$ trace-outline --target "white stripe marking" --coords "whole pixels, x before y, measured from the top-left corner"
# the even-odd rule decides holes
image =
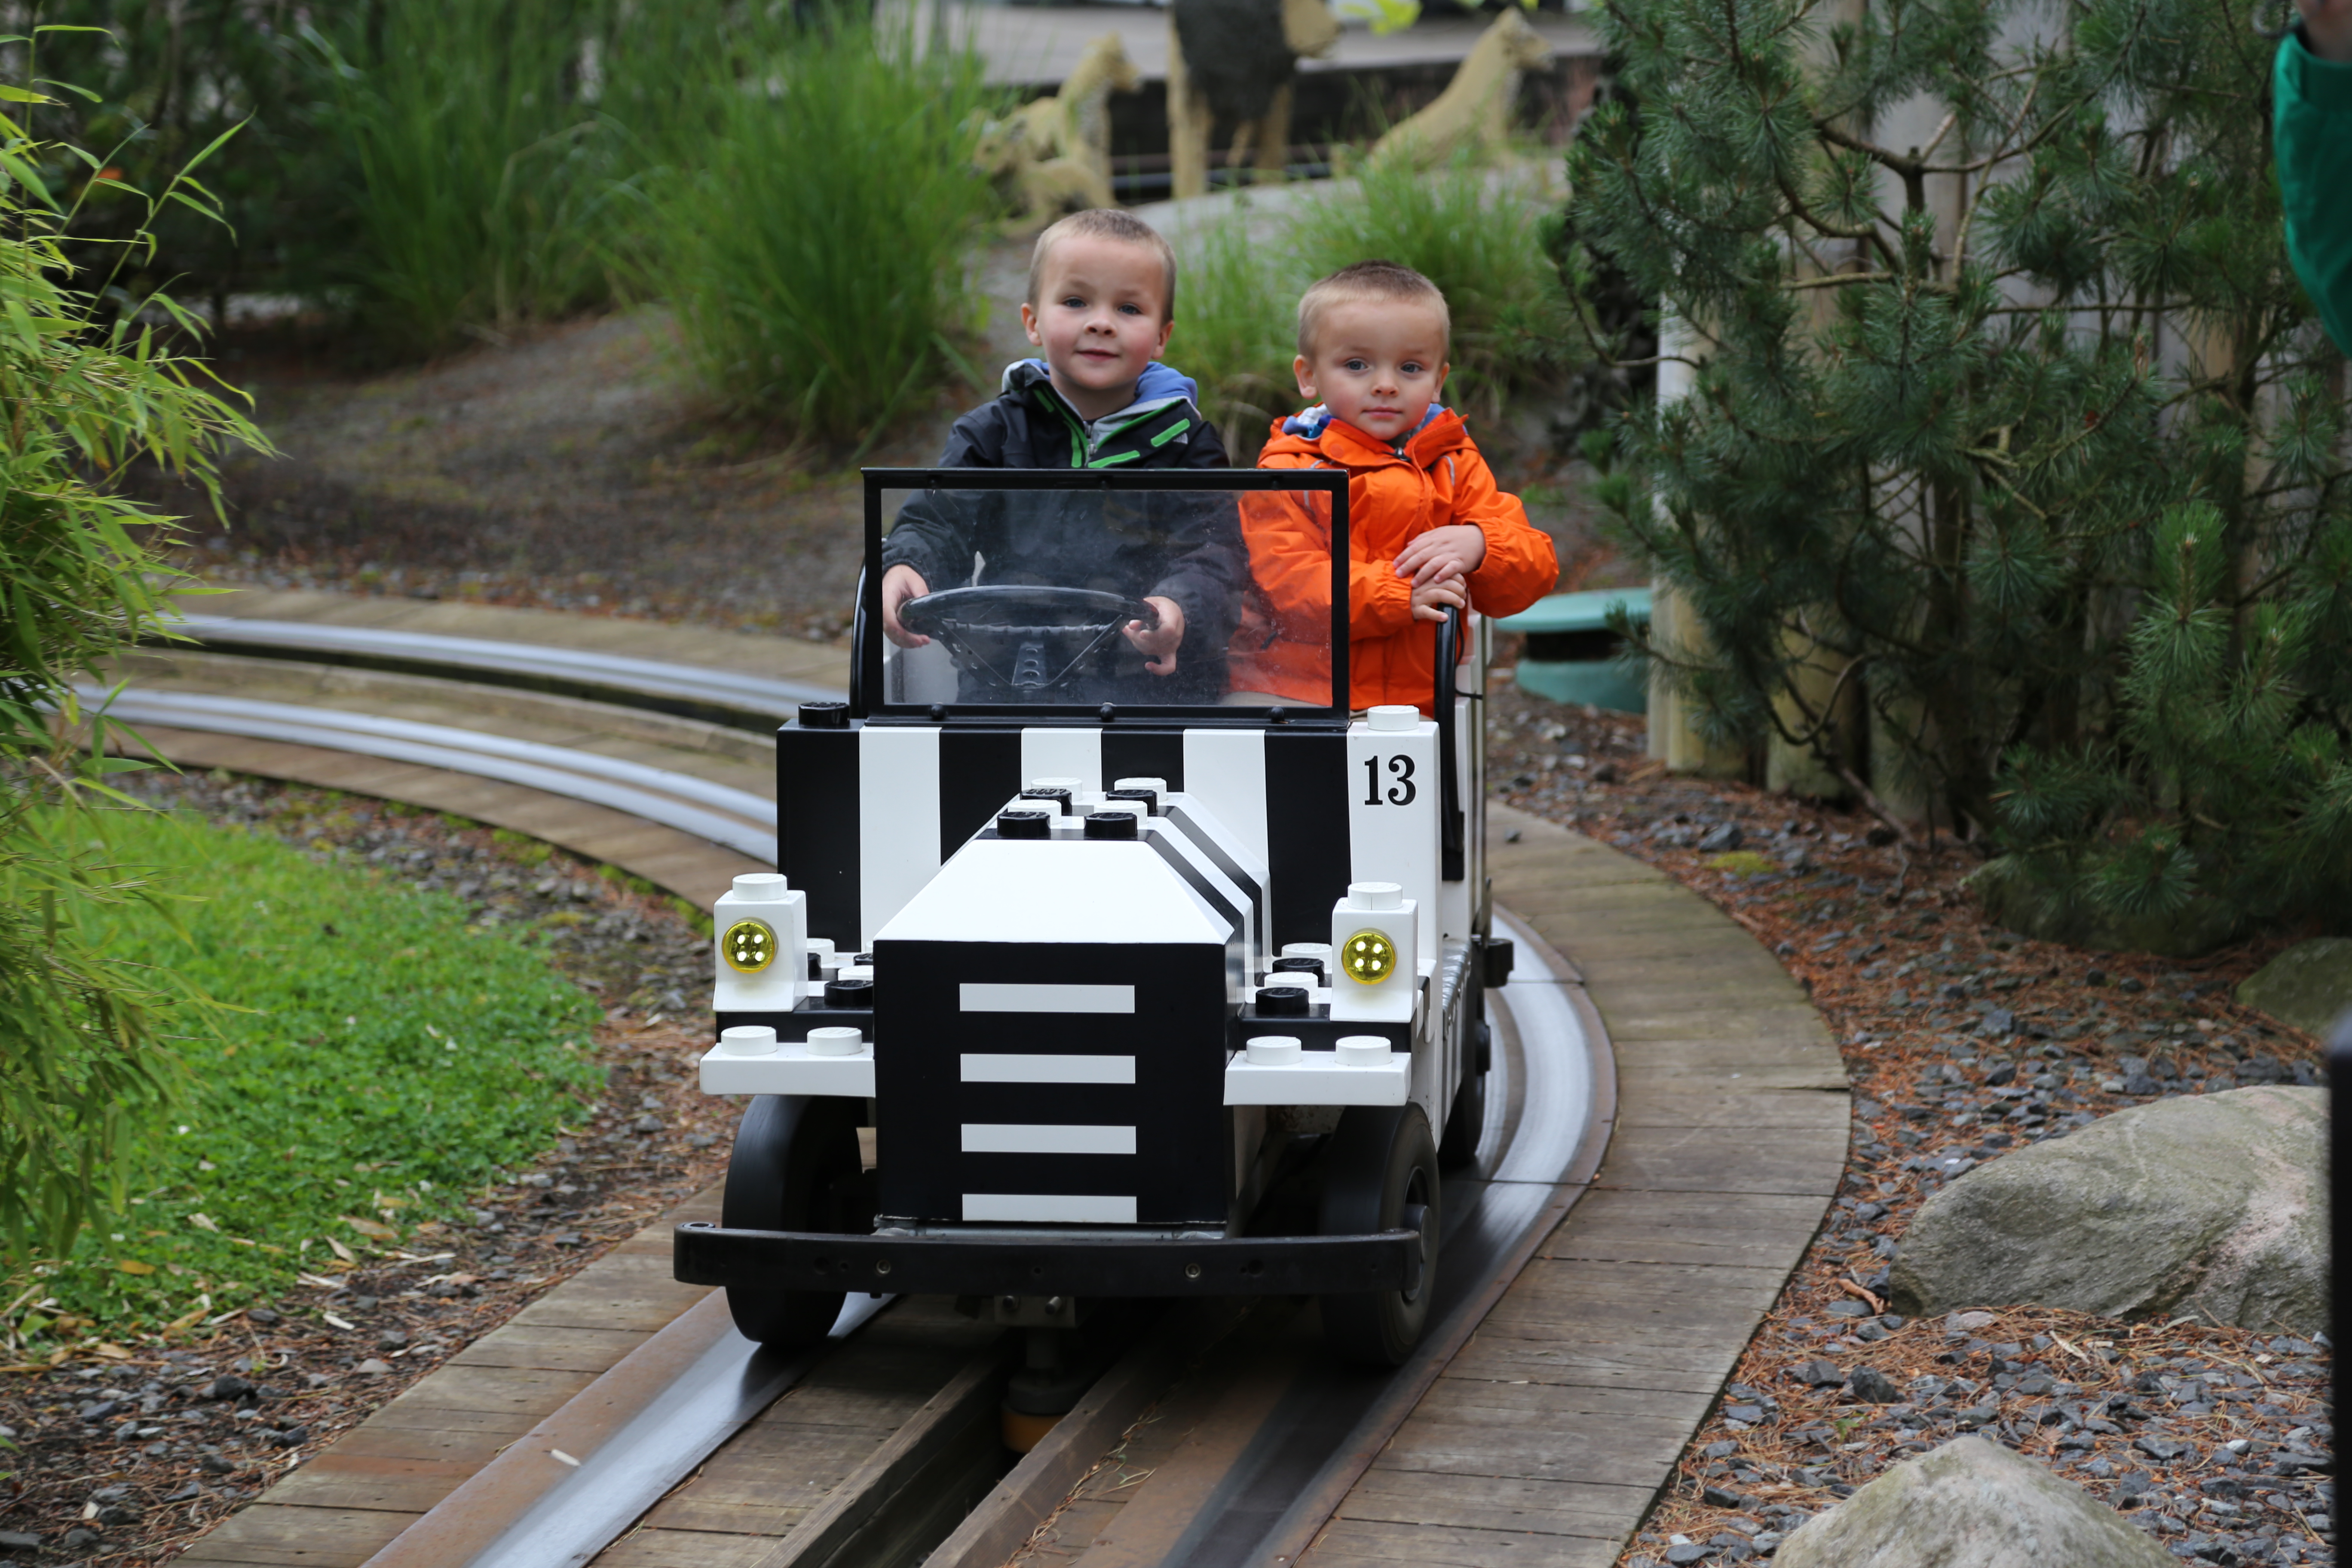
[[[940,866],[940,731],[929,727],[876,725],[861,730],[858,739],[858,779],[861,833],[860,859],[860,944],[870,945],[882,927],[937,875]]]
[[[970,1013],[1133,1014],[1136,1010],[1135,987],[1131,984],[963,983],[960,984],[960,1010]]]
[[[961,1126],[961,1151],[967,1152],[1103,1154],[1130,1156],[1136,1154],[1136,1127],[1130,1126],[1073,1124],[966,1124]]]
[[[1136,1058],[1118,1055],[965,1054],[961,1057],[961,1080],[967,1082],[1130,1085],[1136,1083]]]
[[[1253,730],[1186,730],[1183,740],[1185,793],[1193,796],[1231,832],[1258,866],[1265,865],[1268,854],[1264,732]]]
[[[1137,1224],[1137,1199],[1131,1195],[965,1194],[962,1198],[964,1222]]]

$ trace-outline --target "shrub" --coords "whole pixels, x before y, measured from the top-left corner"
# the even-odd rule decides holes
[[[1231,459],[1244,465],[1253,462],[1272,421],[1296,409],[1298,400],[1291,364],[1296,353],[1296,304],[1309,278],[1286,254],[1286,244],[1266,245],[1260,237],[1271,221],[1239,205],[1181,230],[1173,239],[1181,259],[1178,310],[1167,359],[1199,383],[1202,413],[1219,427]]]
[[[156,889],[87,847],[69,814],[116,764],[75,755],[52,734],[58,710],[78,717],[71,682],[143,637],[161,634],[164,595],[175,580],[157,552],[174,527],[113,488],[133,460],[154,462],[215,494],[215,454],[225,441],[265,442],[198,367],[158,342],[155,330],[101,305],[110,276],[69,264],[60,240],[79,215],[21,174],[68,161],[95,172],[100,162],[68,146],[41,142],[0,121],[0,280],[11,305],[0,326],[0,395],[11,416],[0,431],[0,1253],[14,1259],[68,1243],[106,1192],[121,1196],[121,1173],[141,1131],[170,1096],[176,1072],[167,1038],[174,985],[108,951],[88,924],[94,910],[130,900],[162,909]],[[145,198],[127,190],[105,194],[152,216],[162,200],[209,211],[203,190],[183,181]],[[143,222],[110,248],[112,261],[135,261],[146,249]],[[155,295],[145,309],[194,329],[167,297]],[[68,815],[38,817],[46,802]]]
[[[1473,418],[1492,422],[1515,402],[1554,384],[1571,317],[1561,278],[1546,247],[1550,211],[1527,183],[1464,160],[1430,174],[1388,164],[1335,186],[1295,191],[1296,205],[1270,211],[1242,204],[1188,227],[1176,239],[1182,263],[1178,323],[1169,358],[1201,383],[1204,413],[1219,425],[1235,462],[1252,462],[1270,422],[1296,409],[1296,302],[1309,282],[1354,262],[1381,258],[1422,270],[1445,292],[1454,329],[1445,400]]]
[[[1552,380],[1571,321],[1565,287],[1547,247],[1547,231],[1555,219],[1550,205],[1532,183],[1510,172],[1482,169],[1465,154],[1442,170],[1423,174],[1396,162],[1371,166],[1328,198],[1302,205],[1292,238],[1300,268],[1310,280],[1357,261],[1381,258],[1428,275],[1445,294],[1454,327],[1447,402],[1475,416],[1496,419],[1513,397]]]
[[[967,51],[919,48],[906,26],[848,21],[732,51],[708,83],[714,129],[695,166],[681,170],[661,205],[662,289],[676,303],[688,356],[705,381],[738,410],[783,418],[810,437],[833,443],[871,436],[900,413],[927,402],[944,371],[962,365],[955,340],[968,329],[972,307],[964,257],[996,199],[970,157],[988,99],[977,57]]]
[[[1576,268],[1612,265],[1686,328],[1695,384],[1686,398],[1622,423],[1608,498],[1627,534],[1688,608],[1697,633],[1648,647],[1728,740],[1802,753],[1853,782],[1916,779],[1928,816],[2000,856],[1984,880],[1996,910],[2047,934],[2190,949],[2258,919],[2305,912],[2340,920],[2352,874],[2351,458],[2344,441],[2341,368],[2286,266],[2263,118],[2269,56],[2223,0],[2084,0],[2059,20],[2019,0],[1936,0],[1823,26],[1804,0],[1619,0],[1601,18],[1634,102],[1600,106],[1570,152]],[[1916,93],[1916,132],[1890,123]]]

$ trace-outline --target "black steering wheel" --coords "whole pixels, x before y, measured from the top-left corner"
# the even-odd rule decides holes
[[[1152,630],[1160,625],[1158,609],[1142,600],[1104,591],[1048,585],[993,584],[947,589],[903,603],[898,618],[910,632],[938,638],[960,664],[984,673],[1001,686],[1030,700],[1070,678],[1132,621]]]

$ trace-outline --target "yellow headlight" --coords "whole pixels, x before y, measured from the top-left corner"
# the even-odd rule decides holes
[[[1339,967],[1352,979],[1367,984],[1376,984],[1385,979],[1395,968],[1398,954],[1395,945],[1386,934],[1377,930],[1364,929],[1349,936],[1341,946],[1339,960]]]
[[[753,919],[743,919],[731,924],[721,936],[720,952],[729,966],[739,973],[754,973],[765,969],[773,962],[777,952],[776,934],[765,922]]]

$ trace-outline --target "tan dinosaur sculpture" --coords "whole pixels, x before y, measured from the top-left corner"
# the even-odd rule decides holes
[[[1236,122],[1232,162],[1255,168],[1260,177],[1280,177],[1289,143],[1293,79],[1298,57],[1322,57],[1339,42],[1339,24],[1324,0],[1176,0],[1171,7],[1168,77],[1168,95],[1173,193],[1177,198],[1203,195],[1208,189],[1209,154],[1215,124],[1221,119]]]
[[[1070,209],[1114,205],[1110,177],[1110,121],[1107,100],[1112,93],[1138,91],[1143,81],[1117,33],[1107,33],[1091,41],[1056,94],[1029,101],[1011,115],[984,128],[974,152],[975,165],[1005,186],[1016,210],[1003,226],[1013,235],[1033,231]]]
[[[1523,70],[1549,60],[1551,50],[1517,6],[1503,12],[1484,34],[1439,97],[1382,135],[1367,156],[1368,167],[1398,161],[1423,169],[1441,165],[1465,147],[1490,153],[1505,145]]]

